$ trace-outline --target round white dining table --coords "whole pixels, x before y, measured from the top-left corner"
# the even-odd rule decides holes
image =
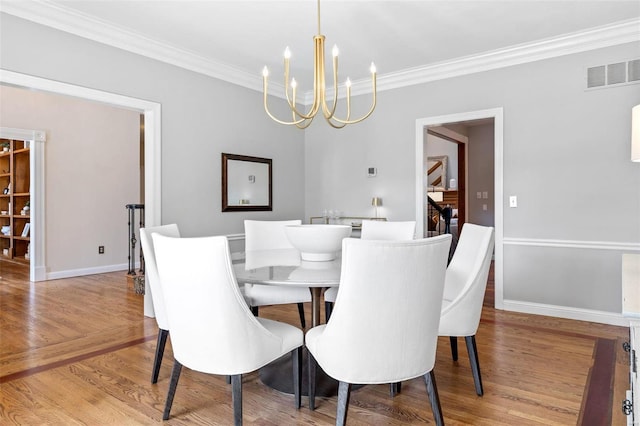
[[[341,260],[338,252],[336,259],[329,261],[307,261],[301,260],[299,251],[295,249],[272,249],[270,250],[251,250],[244,252],[244,258],[240,257],[233,262],[236,278],[239,284],[256,284],[286,286],[307,287],[311,291],[312,307],[312,326],[320,325],[320,316],[321,296],[324,288],[339,286],[341,267]]]

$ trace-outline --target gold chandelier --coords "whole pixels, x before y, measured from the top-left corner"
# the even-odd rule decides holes
[[[362,121],[371,115],[376,105],[376,68],[372,61],[370,68],[372,83],[372,90],[373,96],[371,108],[365,115],[357,119],[351,119],[351,81],[347,77],[346,84],[346,116],[343,120],[335,116],[338,96],[338,48],[334,45],[332,52],[333,56],[333,101],[330,108],[327,104],[326,97],[324,47],[325,36],[320,33],[320,0],[317,1],[318,16],[318,34],[313,37],[314,43],[314,50],[313,101],[307,113],[300,111],[296,105],[296,95],[297,83],[294,77],[289,83],[289,65],[291,53],[288,47],[284,51],[284,86],[286,99],[292,114],[292,121],[284,121],[277,118],[269,111],[267,103],[269,69],[264,66],[263,73],[264,108],[267,114],[276,122],[286,125],[294,125],[301,129],[307,128],[311,123],[321,107],[324,118],[333,128],[342,128],[348,124],[354,124]]]

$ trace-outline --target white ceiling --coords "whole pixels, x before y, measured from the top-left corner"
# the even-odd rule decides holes
[[[606,26],[610,29],[631,27],[636,39],[640,39],[640,1],[607,0],[603,1],[563,0],[539,1],[524,0],[428,1],[351,1],[323,0],[321,4],[321,31],[326,37],[327,57],[334,43],[340,47],[340,81],[349,76],[352,80],[367,79],[370,61],[375,61],[380,78],[402,75],[406,70],[424,69],[440,64],[454,64],[460,59],[482,58],[494,53],[508,54],[523,49],[540,49],[540,41],[562,43],[568,35],[587,34],[595,43],[600,35],[590,29]],[[191,69],[207,64],[226,69],[226,75],[237,74],[238,80],[256,78],[249,86],[259,86],[262,67],[268,65],[273,79],[282,80],[282,53],[287,45],[293,52],[291,60],[292,74],[301,84],[302,90],[310,89],[313,60],[313,37],[317,32],[317,2],[312,0],[159,1],[137,0],[101,1],[2,1],[0,5],[2,11],[114,45],[154,56],[153,51],[170,48],[175,61],[191,62]]]

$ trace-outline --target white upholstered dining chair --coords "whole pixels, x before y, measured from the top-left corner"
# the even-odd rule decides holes
[[[227,238],[222,236],[195,238],[174,238],[152,234],[159,276],[164,295],[167,314],[170,325],[174,362],[163,418],[168,420],[181,371],[183,366],[195,371],[211,374],[231,376],[234,419],[235,425],[242,424],[242,374],[254,371],[288,353],[292,355],[293,373],[293,384],[296,408],[300,408],[301,347],[303,343],[303,331],[291,325],[254,316],[245,302],[235,278]]]
[[[414,239],[416,223],[415,221],[394,221],[396,222],[382,221],[365,220],[362,222],[361,239],[370,240],[409,240]],[[325,306],[325,315],[327,322],[330,317],[338,292],[338,287],[333,287],[326,290],[324,294]]]
[[[351,384],[382,384],[398,382],[424,376],[428,394],[436,423],[443,424],[442,414],[433,371],[434,366],[445,274],[451,235],[443,235],[438,237],[406,241],[365,240],[348,238],[343,240],[340,288],[333,313],[327,324],[314,327],[306,333],[306,344],[309,354],[309,408],[315,409],[315,384],[316,362],[330,376],[339,381],[336,425],[345,424],[347,414]]]
[[[483,389],[475,337],[479,325],[487,282],[494,248],[494,228],[464,223],[459,241],[452,259],[447,269],[445,283],[440,324],[438,335],[450,337],[452,356],[455,361],[458,357],[457,342],[457,337],[464,337],[470,362],[477,395],[483,395]]]
[[[156,383],[158,378],[167,338],[169,334],[169,325],[164,302],[164,298],[159,280],[152,239],[151,234],[156,233],[162,235],[173,237],[180,237],[179,230],[177,224],[161,225],[163,226],[140,228],[140,234],[141,246],[143,253],[145,264],[145,279],[149,285],[148,287],[151,294],[155,316],[159,329],[154,360],[151,379],[151,383]]]
[[[298,287],[275,286],[259,284],[244,284],[244,291],[245,297],[257,317],[259,310],[259,306],[297,303],[301,324],[304,329],[306,325],[303,302],[311,302],[311,295],[308,288]],[[251,220],[244,220],[245,236],[245,251],[277,249],[294,249],[285,233],[285,226],[290,225],[300,225],[302,220],[265,221]]]

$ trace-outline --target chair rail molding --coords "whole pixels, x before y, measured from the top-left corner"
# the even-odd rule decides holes
[[[504,245],[515,245],[526,246],[549,247],[575,248],[586,249],[609,250],[630,251],[640,251],[640,243],[624,242],[596,241],[563,240],[553,239],[536,239],[505,237],[503,239]]]
[[[605,311],[601,310],[534,302],[530,301],[509,299],[505,298],[503,301],[505,310],[531,314],[550,316],[583,321],[587,321],[620,326],[628,326],[628,321],[621,312]],[[631,252],[640,253],[640,243],[603,241],[590,241],[523,238],[504,237],[503,242],[504,247],[518,247],[566,249],[570,252],[578,253],[587,251],[596,252],[612,252],[627,253]]]

